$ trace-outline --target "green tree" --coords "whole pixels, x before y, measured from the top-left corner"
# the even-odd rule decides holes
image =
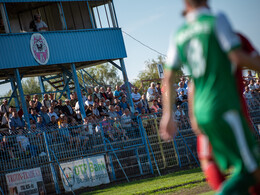
[[[155,60],[156,59],[149,60],[145,62],[145,70],[141,71],[138,75],[138,78],[134,80],[134,85],[140,88],[141,86],[142,80],[143,82],[143,91],[140,91],[144,93],[149,87],[151,82],[160,82],[159,74],[158,73],[157,64],[161,64],[164,65],[165,63],[165,58],[161,56],[157,56],[159,57]],[[178,70],[180,71],[177,71],[177,75],[176,82],[178,82],[180,77],[184,75],[183,74],[182,70]]]
[[[107,63],[106,64],[98,65],[97,66],[85,69],[93,78],[92,80],[88,75],[84,73],[86,79],[87,78],[91,82],[93,86],[99,85],[94,81],[97,81],[100,85],[105,86],[110,86],[114,89],[117,84],[121,85],[123,82],[124,81],[120,78],[118,69],[115,67]]]

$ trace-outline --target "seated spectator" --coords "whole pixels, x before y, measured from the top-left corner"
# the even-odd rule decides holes
[[[260,79],[257,79],[254,85],[255,87],[256,92],[260,92]]]
[[[134,91],[131,95],[132,99],[134,104],[136,105],[140,102],[141,98],[140,92],[139,94],[138,92],[138,88],[136,87],[135,86]]]
[[[0,112],[3,116],[6,112],[8,116],[9,114],[9,108],[7,99],[4,99],[3,102],[0,107]]]
[[[105,137],[110,141],[115,141],[114,133],[115,133],[111,125],[111,123],[106,116],[105,116],[101,123],[102,125],[103,130],[104,134]]]
[[[36,108],[32,108],[34,109],[31,109],[31,113],[29,115],[29,119],[32,120],[32,123],[35,124],[37,123],[37,119],[38,115],[36,111]]]
[[[120,86],[118,85],[116,85],[116,90],[114,92],[114,98],[119,98],[121,90],[120,91]]]
[[[44,98],[41,103],[42,103],[43,107],[44,106],[48,109],[51,105],[51,100],[50,102],[48,94],[44,94]]]
[[[148,101],[148,102],[152,102],[153,100],[158,98],[159,96],[159,94],[156,88],[155,89],[155,84],[156,83],[152,82],[149,88],[148,88],[146,97]]]
[[[162,103],[162,99],[160,97],[157,99],[159,108],[162,109],[162,105],[163,107]]]
[[[9,119],[10,119],[8,114],[6,112],[2,117],[1,124],[1,128],[8,128],[9,126],[8,127]],[[12,114],[11,115],[12,117]]]
[[[109,110],[110,102],[110,100],[106,99],[105,102],[105,106],[107,110]]]
[[[26,155],[31,155],[33,157],[37,156],[37,147],[30,144],[28,137],[27,138],[24,134],[23,136],[23,130],[21,129],[19,129],[19,133],[16,138],[17,141],[19,145],[19,148],[21,151],[26,153]]]
[[[69,99],[65,99],[65,105],[63,106],[63,110],[64,114],[68,116],[69,117],[76,117],[75,113],[71,105],[70,104],[70,100]]]
[[[89,105],[85,111],[87,117],[88,116],[92,116],[93,114],[93,106],[91,105]]]
[[[39,132],[42,132],[46,130],[46,125],[43,121],[43,118],[39,115],[37,118],[37,120],[36,127]]]
[[[94,100],[96,96],[97,98],[100,99],[101,99],[101,97],[99,92],[99,88],[97,85],[94,89],[94,94],[93,92],[94,98]]]
[[[85,105],[89,106],[90,105],[94,106],[93,105],[94,102],[93,101],[92,95],[88,95],[88,98],[86,102],[85,101]]]
[[[26,101],[26,107],[29,108],[30,107],[29,103],[31,100],[31,96],[30,95],[26,95],[25,99]]]
[[[77,101],[77,98],[75,93],[71,93],[70,96],[70,104],[73,109],[74,109]]]
[[[249,83],[248,87],[251,92],[252,93],[256,92],[255,91],[254,79],[253,81],[253,79],[249,81]]]
[[[175,112],[175,119],[181,123],[176,123],[178,124],[178,128],[181,129],[182,129],[183,124],[187,129],[188,125],[186,120],[186,116],[185,113],[179,105],[178,104],[177,109]]]
[[[61,116],[59,115],[63,113],[64,115],[63,110],[63,106],[62,101],[63,100],[59,99],[57,104],[56,104],[54,108],[54,112],[59,116]]]
[[[112,93],[111,87],[107,87],[107,89],[106,94],[108,98],[110,101],[111,102],[113,102],[114,96],[113,95],[113,91]]]
[[[119,104],[120,108],[121,106],[122,111],[123,111],[128,108],[129,110],[129,105],[126,101],[126,97],[124,97],[126,96],[122,97],[122,99],[120,103]]]
[[[104,99],[101,99],[99,103],[99,107],[97,108],[100,114],[100,117],[103,118],[104,116],[108,116],[108,111],[104,105]]]
[[[120,105],[120,101],[117,97],[116,99],[115,97],[113,105],[115,106],[119,106]]]
[[[36,93],[33,97],[34,106],[35,106],[37,114],[38,113],[40,112],[40,109],[42,105],[38,100],[38,96]]]
[[[137,105],[136,112],[137,110],[139,114],[141,114],[143,107],[141,100]]]
[[[8,137],[7,136],[3,136],[2,141],[0,143],[0,156],[2,156],[2,160],[3,159],[5,160],[10,158],[12,159],[16,159],[13,152],[14,149],[11,144],[8,140]]]
[[[100,118],[100,113],[98,109],[98,105],[99,107],[98,103],[95,103],[94,101],[93,108],[93,113],[94,117],[99,118]]]
[[[135,125],[135,124],[132,119],[131,116],[130,112],[128,108],[127,107],[124,111],[124,113],[121,118],[121,124],[123,128],[128,130],[129,129],[133,126],[131,125]]]
[[[158,101],[157,100],[153,100],[153,107],[152,105],[151,109],[154,109],[155,113],[161,112],[161,109],[158,105]]]
[[[30,22],[30,27],[29,25],[30,29],[31,29],[35,32],[46,31],[48,30],[48,27],[44,21],[42,21],[40,14],[35,14],[34,16],[34,20]]]
[[[101,98],[105,98],[106,101],[108,98],[106,93],[104,87],[100,87],[100,90],[99,95]]]
[[[47,113],[47,110],[45,106],[42,106],[40,109],[40,115],[42,118],[44,124],[47,125],[50,121],[50,117]]]
[[[53,130],[58,129],[58,125],[55,115],[52,115],[50,119],[50,121],[47,125],[48,129],[49,129]]]
[[[246,78],[249,83],[251,79],[252,81],[254,78],[253,74],[252,76],[252,71],[250,70],[248,70],[248,73],[246,77]]]
[[[120,118],[123,114],[123,113],[121,109],[120,110],[120,106],[116,105],[115,107],[115,111],[119,116]]]
[[[184,83],[182,82],[180,82],[179,88],[177,90],[178,96],[181,95],[181,91],[184,91],[184,95],[187,95],[187,89],[184,88]]]
[[[122,128],[119,118],[114,118],[114,121],[113,126],[115,129],[117,136],[117,138],[123,140],[121,141],[127,140],[129,139],[126,133],[126,130]]]
[[[31,109],[36,108],[36,107],[33,100],[30,100],[29,103],[28,112],[31,113]]]
[[[150,113],[149,105],[145,95],[143,93],[141,101],[144,108],[145,108],[145,112],[148,113]]]
[[[178,98],[181,104],[180,104],[186,111],[188,108],[188,99],[187,95],[184,94],[184,90],[183,89],[180,93],[180,96],[179,94]]]
[[[109,109],[108,113],[109,117],[114,118],[118,118],[119,116],[115,110],[114,106],[110,105],[109,108]]]
[[[25,126],[25,124],[23,120],[18,117],[18,114],[16,110],[15,109],[12,113],[12,117],[10,118],[9,123],[10,134],[12,134],[16,131],[14,130],[21,129],[23,130]]]
[[[159,96],[163,95],[162,94],[161,88],[160,85],[162,85],[158,82],[156,85],[156,88],[158,92]]]
[[[49,113],[48,114],[50,118],[50,121],[53,115],[55,117],[55,121],[56,120],[59,118],[57,114],[54,112],[54,108],[52,107],[49,108]]]

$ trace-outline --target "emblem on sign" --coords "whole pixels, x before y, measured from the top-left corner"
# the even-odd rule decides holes
[[[31,51],[35,60],[40,64],[43,65],[47,64],[47,63],[49,59],[49,48],[46,40],[41,34],[37,33],[33,34],[32,35],[30,41],[30,45]]]

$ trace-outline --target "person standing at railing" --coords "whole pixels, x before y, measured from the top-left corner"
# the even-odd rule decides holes
[[[163,139],[168,140],[175,135],[177,131],[172,112],[173,99],[173,92],[172,85],[176,76],[176,71],[183,63],[190,71],[193,79],[194,87],[194,98],[192,102],[193,112],[197,123],[202,132],[208,136],[212,146],[215,159],[219,167],[223,171],[233,166],[235,174],[225,181],[219,189],[218,194],[248,194],[250,187],[260,182],[259,155],[258,150],[253,138],[246,120],[241,112],[240,99],[233,68],[233,63],[243,68],[243,66],[260,71],[260,59],[251,56],[241,49],[241,43],[239,38],[234,32],[229,22],[224,14],[213,15],[207,5],[207,0],[184,0],[187,23],[182,26],[176,35],[171,41],[169,47],[164,80],[165,86],[165,92],[163,97],[164,107],[164,111],[160,127],[160,132]],[[224,94],[222,89],[226,89]]]
[[[42,22],[41,15],[39,14],[35,14],[34,17],[35,18],[31,21],[29,26],[32,31],[37,32],[43,31],[47,31],[48,29],[48,28],[47,24],[43,21]]]
[[[16,131],[15,133],[16,129],[21,129],[23,130],[25,126],[25,124],[23,120],[19,117],[17,112],[15,109],[12,113],[12,117],[9,120],[9,133],[12,134],[16,133]]]

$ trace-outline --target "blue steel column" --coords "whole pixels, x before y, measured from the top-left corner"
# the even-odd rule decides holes
[[[130,108],[132,113],[134,112],[134,106],[133,101],[131,97],[131,89],[129,85],[128,79],[125,66],[124,61],[123,59],[120,59],[120,62],[121,66],[124,79],[127,90],[127,97],[129,97]]]
[[[17,88],[15,87],[14,78],[10,78],[12,91],[14,91],[14,97],[16,109],[18,111],[20,107],[19,104],[17,93]]]
[[[24,96],[21,80],[20,76],[19,71],[18,69],[14,69],[16,70],[14,71],[17,85],[21,101],[23,111],[25,120],[27,123],[28,128],[30,131],[30,122],[27,108],[26,103]]]
[[[72,64],[71,66],[72,74],[74,82],[74,84],[76,89],[78,100],[79,105],[82,118],[83,120],[86,116],[86,115],[84,107],[83,99],[82,98],[81,91],[78,80],[77,73],[76,71],[75,64]]]
[[[45,89],[42,78],[43,77],[39,76],[38,77],[39,82],[42,95],[42,98],[44,98],[44,95],[46,91],[45,90]]]
[[[67,94],[67,98],[70,99],[70,94],[69,83],[66,87],[66,89],[65,89]],[[62,74],[63,75],[64,83],[65,85],[67,83],[68,79],[66,74],[65,73],[64,71]]]

